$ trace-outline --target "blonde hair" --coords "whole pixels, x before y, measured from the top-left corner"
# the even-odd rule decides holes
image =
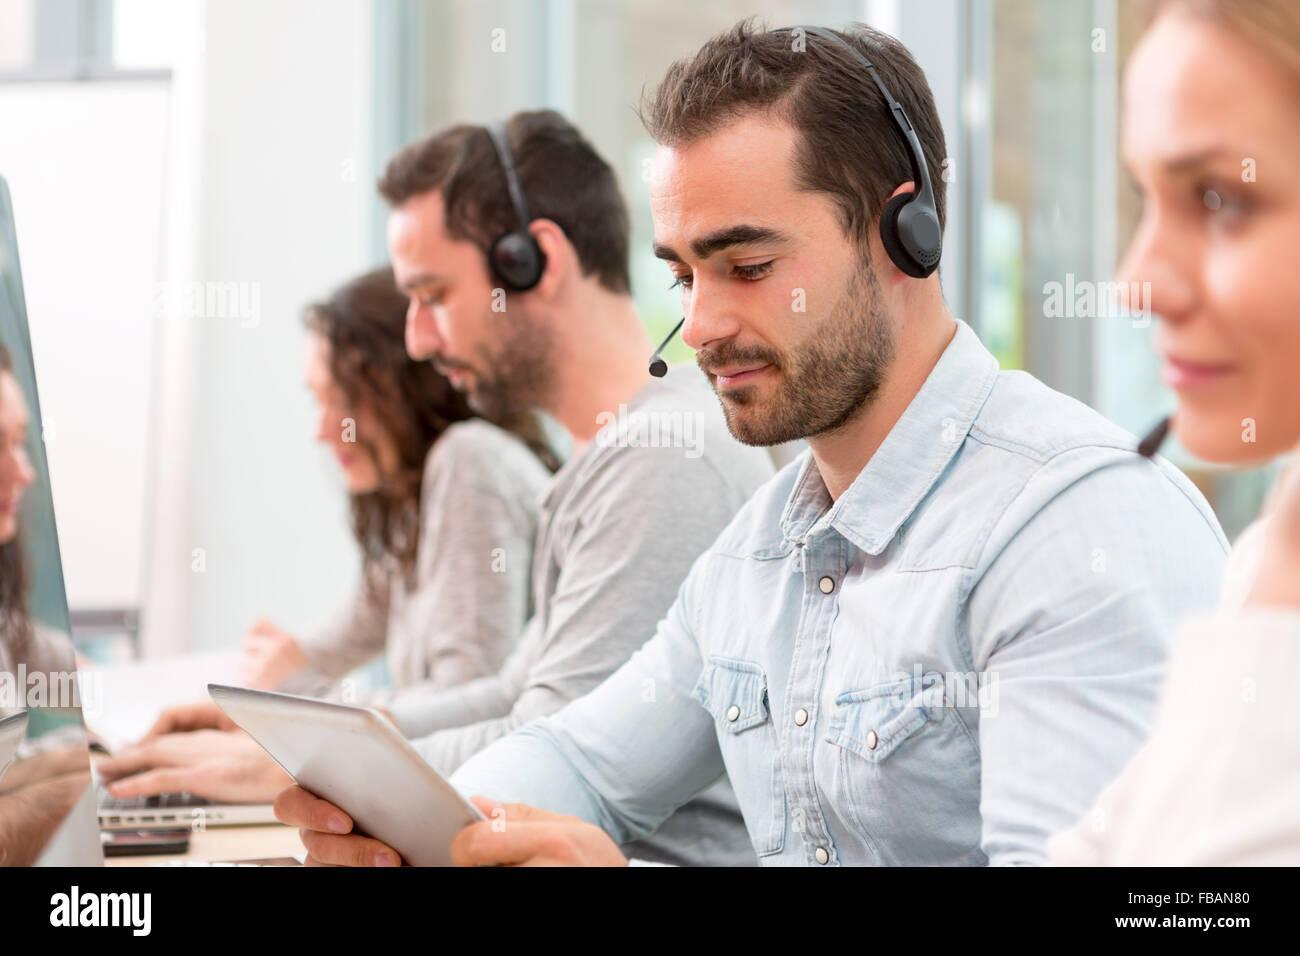
[[[1295,0],[1157,0],[1154,11],[1156,15],[1168,12],[1178,12],[1201,19],[1226,29],[1280,63],[1300,86],[1300,3]]]

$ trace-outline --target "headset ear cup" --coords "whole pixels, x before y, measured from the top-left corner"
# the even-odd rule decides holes
[[[897,267],[906,274],[915,278],[923,278],[929,275],[932,271],[916,261],[903,245],[899,237],[898,220],[900,214],[914,194],[909,191],[893,197],[887,204],[880,218],[880,237],[887,254]]]
[[[545,267],[545,257],[536,241],[529,233],[511,232],[499,236],[490,247],[488,256],[490,265],[497,278],[511,291],[529,291],[539,282]]]

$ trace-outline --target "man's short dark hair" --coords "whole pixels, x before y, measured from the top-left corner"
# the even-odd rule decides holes
[[[574,247],[584,276],[595,275],[602,286],[615,293],[629,293],[629,217],[613,171],[573,125],[553,110],[516,113],[506,123],[506,133],[531,217],[554,220]],[[475,125],[452,125],[402,149],[389,162],[377,185],[380,193],[394,208],[414,196],[438,189],[442,194],[446,210],[446,230],[453,239],[472,241],[486,253],[494,238],[519,226],[507,189],[505,175],[486,128]]]
[[[694,56],[675,61],[658,87],[643,99],[640,111],[645,127],[661,145],[686,145],[751,112],[768,112],[793,126],[800,136],[795,160],[798,187],[830,194],[836,203],[846,235],[866,249],[867,229],[878,220],[889,196],[899,185],[913,180],[909,149],[870,75],[849,52],[815,35],[769,32],[751,17],[707,41]],[[859,23],[844,31],[834,31],[873,64],[886,87],[908,114],[923,150],[930,175],[941,229],[945,224],[946,202],[942,165],[946,155],[943,131],[926,77],[908,50],[894,38]]]

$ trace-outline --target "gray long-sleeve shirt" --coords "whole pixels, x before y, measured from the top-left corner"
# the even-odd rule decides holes
[[[367,703],[392,708],[406,698],[448,688],[498,671],[531,613],[529,572],[537,525],[536,502],[552,476],[537,458],[517,437],[481,419],[452,424],[428,452],[421,486],[420,529],[414,580],[410,587],[395,569],[385,569],[379,599],[371,600],[363,588],[326,628],[303,640],[303,650],[313,667],[292,677],[281,689],[298,693],[324,693],[331,682],[375,655],[385,653],[393,689],[372,694]]]
[[[716,398],[702,377],[687,370],[643,387],[590,444],[575,455],[555,477],[540,506],[538,542],[532,569],[535,613],[499,674],[434,694],[410,696],[392,708],[393,716],[427,761],[447,775],[479,750],[532,720],[551,713],[597,686],[651,636],[690,568],[743,503],[774,471],[765,450],[741,446],[729,433]],[[725,777],[631,850],[640,857],[671,862],[748,863],[757,862]]]

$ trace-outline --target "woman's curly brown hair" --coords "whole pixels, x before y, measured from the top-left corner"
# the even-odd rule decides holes
[[[351,495],[351,526],[363,555],[365,585],[375,598],[386,577],[379,568],[393,560],[409,585],[413,583],[420,528],[420,490],[426,457],[431,447],[452,424],[477,417],[464,398],[430,362],[412,360],[405,351],[406,296],[397,288],[391,267],[371,271],[343,285],[323,301],[310,305],[304,312],[305,325],[328,343],[331,376],[353,407],[364,407],[374,421],[382,424],[397,450],[398,464],[392,474],[382,474],[378,490]],[[498,424],[522,439],[551,471],[558,465],[535,416],[527,415]],[[371,436],[357,434],[357,446],[379,464]]]

